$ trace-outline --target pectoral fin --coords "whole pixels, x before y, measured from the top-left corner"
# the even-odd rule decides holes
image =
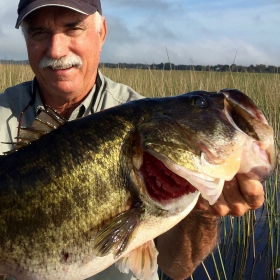
[[[119,257],[125,250],[129,244],[132,239],[137,228],[140,222],[140,218],[143,211],[143,206],[141,205],[128,210],[120,214],[114,218],[103,227],[97,234],[94,239],[93,244],[93,248],[95,252],[98,256],[104,256],[112,252],[115,258]]]
[[[155,270],[157,266],[157,258],[158,252],[156,248],[153,240],[151,240],[131,252],[125,257],[121,258],[116,264],[120,271],[124,273],[128,273],[130,269],[136,277],[141,280],[146,280],[150,279]]]

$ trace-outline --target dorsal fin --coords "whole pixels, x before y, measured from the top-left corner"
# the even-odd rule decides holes
[[[67,120],[58,113],[52,108],[46,104],[46,109],[41,109],[41,111],[35,119],[31,126],[27,128],[20,128],[19,136],[16,136],[17,142],[2,142],[5,144],[15,144],[14,148],[10,151],[3,153],[6,155],[14,152],[23,147],[28,145],[34,141],[38,140],[42,136],[56,129],[64,124]]]

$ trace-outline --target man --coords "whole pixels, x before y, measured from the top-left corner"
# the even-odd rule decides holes
[[[46,104],[57,110],[61,115],[70,120],[142,97],[125,85],[115,83],[102,75],[98,70],[100,54],[106,36],[107,28],[105,20],[102,16],[100,0],[20,0],[18,10],[18,17],[16,28],[21,26],[26,42],[30,65],[34,72],[36,77],[32,82],[27,82],[8,89],[0,96],[0,142],[12,142],[17,133],[17,128],[20,120],[22,126],[30,126],[37,114],[38,110]],[[243,175],[239,175],[230,182],[226,182],[222,195],[214,205],[209,206],[208,202],[200,198],[195,210],[177,226],[156,239],[156,245],[159,252],[158,261],[159,266],[166,274],[175,279],[183,279],[188,277],[196,267],[211,251],[215,246],[217,239],[217,216],[223,216],[229,214],[237,216],[241,215],[250,209],[254,209],[262,205],[264,198],[262,185],[257,181],[250,180]],[[99,274],[95,275],[90,279],[131,279],[131,275],[120,274],[112,267]],[[9,149],[8,145],[0,144],[1,154]],[[159,279],[155,272],[152,279]]]

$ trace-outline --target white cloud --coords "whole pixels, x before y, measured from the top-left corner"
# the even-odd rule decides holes
[[[168,62],[168,55],[171,62],[177,64],[211,65],[222,64],[231,64],[234,62],[239,65],[248,66],[252,64],[280,65],[280,52],[276,49],[274,50],[275,54],[269,53],[265,50],[258,48],[253,45],[241,40],[234,40],[227,38],[222,38],[219,40],[201,40],[183,44],[179,42],[175,42],[172,44],[156,43],[156,41],[145,41],[115,45],[113,46],[114,52],[110,51],[112,45],[104,46],[101,62],[122,63],[120,62],[141,63],[145,63],[149,64],[154,63]]]

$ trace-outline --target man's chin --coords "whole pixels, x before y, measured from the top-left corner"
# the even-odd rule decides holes
[[[44,86],[45,90],[41,89],[42,91],[46,93],[42,95],[48,94],[46,95],[51,96],[54,94],[57,96],[65,96],[70,94],[77,93],[76,94],[82,91],[82,82],[80,83],[77,82],[77,79],[71,78],[73,79],[68,79],[64,78],[66,79],[46,79],[44,83]]]
[[[43,73],[40,77],[42,77],[46,86],[51,87],[57,88],[58,90],[62,90],[67,89],[66,91],[75,89],[75,85],[77,85],[81,86],[82,84],[83,79],[79,79],[80,74],[78,70],[72,67],[73,68],[63,69],[55,69],[57,70],[50,69]],[[39,84],[41,84],[41,82],[39,78],[38,79]]]

